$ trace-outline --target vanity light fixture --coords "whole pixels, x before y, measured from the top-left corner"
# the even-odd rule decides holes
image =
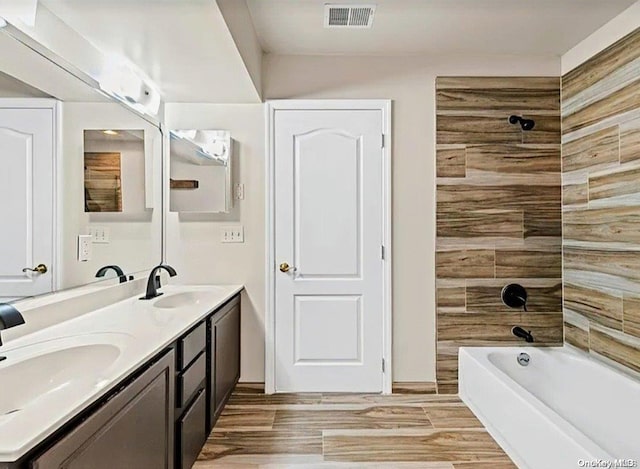
[[[98,78],[99,85],[102,91],[124,103],[141,113],[153,116],[157,115],[159,111],[161,99],[160,94],[150,80],[144,78],[129,65],[122,60],[116,59],[111,59],[105,66],[103,71]]]
[[[120,134],[116,131],[114,130],[103,130],[103,133],[110,136],[115,136]]]

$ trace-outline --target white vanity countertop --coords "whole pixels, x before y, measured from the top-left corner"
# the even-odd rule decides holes
[[[0,356],[7,356],[6,360],[0,362],[0,462],[14,462],[99,398],[190,329],[194,325],[243,289],[240,285],[218,286],[181,286],[167,285],[158,290],[165,294],[149,301],[138,300],[139,295],[13,340],[0,347]],[[161,301],[170,308],[160,308]]]

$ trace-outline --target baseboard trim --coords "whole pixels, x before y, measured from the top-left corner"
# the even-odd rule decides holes
[[[435,382],[394,382],[392,388],[393,394],[437,394],[437,386]]]

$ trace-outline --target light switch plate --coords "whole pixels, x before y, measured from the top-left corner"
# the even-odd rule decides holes
[[[88,232],[92,237],[92,242],[98,244],[110,244],[110,228],[103,226],[91,226],[88,228]]]
[[[244,243],[244,233],[243,226],[239,225],[237,226],[233,226],[223,227],[222,234],[222,243]]]
[[[91,260],[92,256],[92,235],[78,235],[78,250],[77,257],[79,262],[85,262]]]

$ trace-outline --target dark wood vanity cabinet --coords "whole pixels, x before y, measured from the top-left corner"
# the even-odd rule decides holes
[[[239,379],[240,373],[240,299],[238,295],[216,312],[207,322],[209,356],[208,369],[208,377],[209,383],[208,388],[208,413],[207,430],[210,432]]]
[[[72,420],[16,463],[0,463],[0,469],[179,469],[191,468],[239,378],[240,370],[240,295],[238,294],[198,323],[165,350],[140,368],[108,394]]]
[[[174,440],[173,436],[175,355],[172,349],[161,356],[136,378],[124,387],[62,438],[30,462],[29,467],[35,469],[63,468],[68,469],[105,469],[122,468],[153,469],[174,468]]]

